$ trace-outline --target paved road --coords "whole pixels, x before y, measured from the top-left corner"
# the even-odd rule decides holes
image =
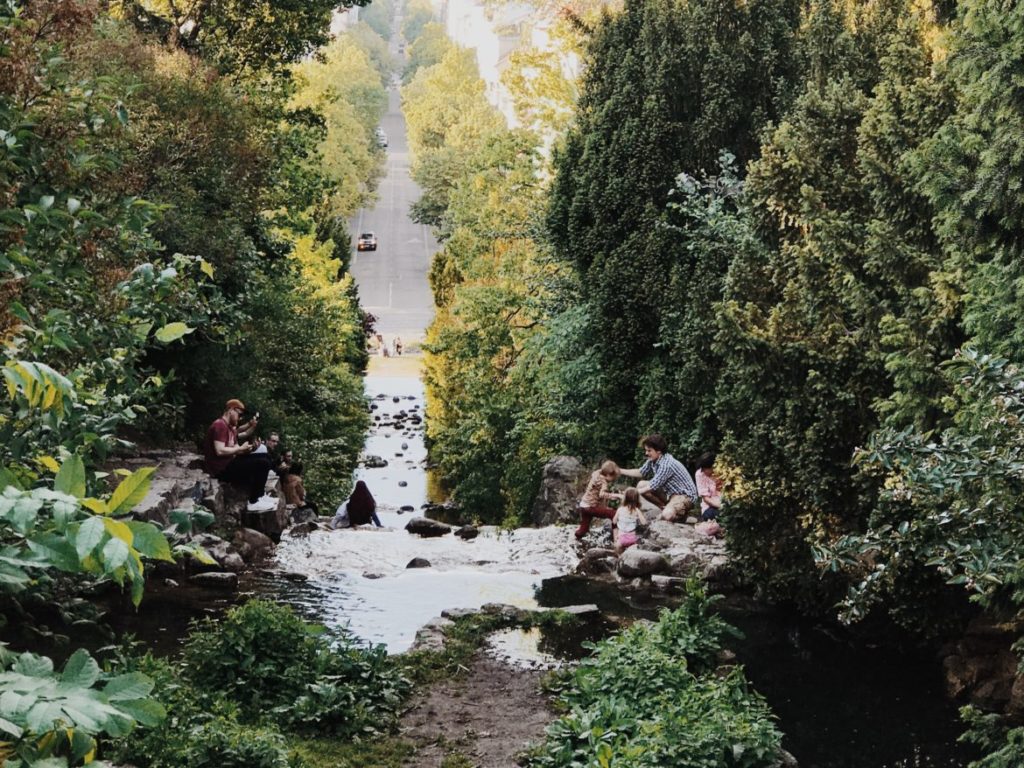
[[[389,89],[389,109],[381,124],[389,139],[386,172],[380,183],[377,204],[373,209],[362,209],[352,220],[353,242],[360,232],[375,232],[379,243],[377,250],[354,254],[351,271],[357,283],[363,308],[378,317],[377,330],[386,337],[400,335],[406,344],[421,339],[433,316],[433,300],[427,277],[431,257],[438,247],[428,228],[409,219],[410,206],[420,196],[420,191],[409,175],[409,158],[404,119],[397,89]]]

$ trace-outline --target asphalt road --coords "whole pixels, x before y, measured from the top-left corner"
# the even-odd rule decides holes
[[[433,299],[427,278],[431,257],[438,247],[428,227],[413,222],[409,216],[410,207],[419,197],[420,191],[409,175],[409,158],[404,119],[397,88],[389,89],[389,109],[381,124],[389,139],[386,170],[378,188],[378,202],[374,208],[361,210],[352,220],[353,248],[360,232],[374,232],[378,239],[378,250],[354,253],[351,271],[357,283],[362,307],[377,317],[376,330],[387,338],[398,335],[407,343],[421,340],[433,316]]]

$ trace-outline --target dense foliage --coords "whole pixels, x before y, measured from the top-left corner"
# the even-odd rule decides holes
[[[599,644],[560,687],[559,702],[570,711],[548,727],[545,742],[534,750],[526,764],[533,768],[592,767],[611,765],[650,768],[669,765],[690,768],[751,768],[778,765],[781,736],[771,720],[769,710],[757,694],[750,691],[740,667],[715,673],[715,659],[722,640],[732,629],[709,611],[712,601],[695,588],[679,609],[663,612],[656,623],[640,623]]]
[[[361,737],[389,730],[409,685],[382,647],[362,647],[348,636],[328,637],[322,629],[301,622],[288,608],[252,600],[218,621],[207,620],[194,627],[179,662],[126,655],[118,665],[143,672],[156,681],[154,695],[166,704],[167,717],[161,725],[114,744],[116,758],[144,768],[244,766],[256,765],[277,768],[302,764],[285,745],[287,734],[310,734],[318,736]]]

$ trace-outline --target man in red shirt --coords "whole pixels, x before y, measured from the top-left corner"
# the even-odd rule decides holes
[[[245,406],[239,399],[232,399],[226,402],[224,413],[208,429],[204,442],[205,467],[208,474],[219,480],[233,484],[245,490],[248,494],[250,511],[262,511],[276,506],[276,500],[262,499],[270,467],[270,461],[267,454],[252,454],[261,442],[256,437],[247,443],[239,444],[239,438],[246,440],[252,436],[258,425],[259,417],[258,413],[240,430],[238,425]]]

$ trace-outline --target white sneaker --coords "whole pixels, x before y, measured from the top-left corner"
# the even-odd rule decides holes
[[[253,512],[271,511],[278,507],[278,499],[265,495],[255,502],[249,503],[247,507],[248,511]]]

